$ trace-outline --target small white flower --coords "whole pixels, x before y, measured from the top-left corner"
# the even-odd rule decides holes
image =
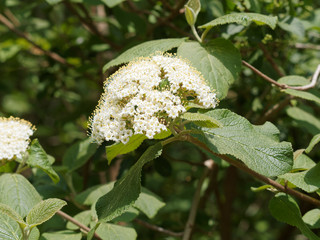
[[[172,55],[156,55],[146,58],[141,58],[128,64],[127,66],[121,68],[114,74],[105,81],[104,92],[90,122],[91,136],[96,142],[100,143],[111,140],[118,142],[127,143],[130,137],[135,134],[144,134],[150,139],[162,131],[167,129],[169,123],[186,111],[185,107],[190,101],[207,108],[212,108],[216,107],[218,101],[215,94],[207,84],[200,73],[192,67],[184,60]]]
[[[33,133],[35,129],[30,122],[17,118],[12,117],[8,118],[0,117],[0,160],[12,160],[14,157],[21,158],[26,151],[30,142],[30,137]]]

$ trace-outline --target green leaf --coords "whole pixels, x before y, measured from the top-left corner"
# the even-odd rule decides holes
[[[133,207],[129,207],[129,209],[121,215],[113,219],[112,222],[116,223],[119,222],[130,222],[138,216],[140,212],[139,211],[139,210]]]
[[[213,27],[220,25],[226,24],[235,23],[241,24],[247,26],[249,22],[253,21],[254,22],[259,25],[267,25],[273,29],[276,27],[277,21],[277,17],[268,16],[256,13],[232,13],[217,18],[201,26],[199,26],[199,28],[203,28],[210,29]]]
[[[148,162],[153,160],[161,154],[162,146],[161,142],[149,147],[143,154],[140,158],[121,179],[116,182],[114,188],[109,192],[98,200],[96,204],[96,211],[100,222],[105,221],[109,221],[125,212],[137,199],[141,191],[140,179],[142,167]]]
[[[200,0],[189,0],[186,5],[188,7],[193,10],[194,14],[195,12],[195,16],[196,18],[199,13],[201,9],[201,4]]]
[[[80,233],[76,233],[72,231],[68,230],[64,230],[64,231],[53,232],[47,233],[42,234],[40,240],[58,240],[56,239],[63,240],[81,240],[82,238],[82,234]]]
[[[146,215],[149,217],[147,218],[153,218],[162,207],[166,205],[165,204],[163,201],[161,201],[159,197],[150,191],[144,188],[142,188],[142,190],[137,200],[134,204],[135,207],[137,208]]]
[[[17,222],[13,220],[13,219],[5,214],[0,214],[0,240],[21,240],[22,238],[22,233],[20,228]]]
[[[35,189],[29,182],[26,178],[21,175],[17,174],[4,174],[0,176],[0,193],[6,193],[4,194],[0,194],[0,202],[9,206],[19,214],[23,219],[27,215],[30,210],[39,202],[41,201],[41,197]]]
[[[111,191],[114,185],[114,182],[113,182],[106,184],[102,185],[94,186],[77,195],[75,198],[77,202],[83,205],[91,205],[95,203],[98,199],[107,193]]]
[[[197,18],[197,16],[199,13],[201,8],[201,4],[199,0],[189,0],[185,6],[185,16],[187,21],[190,26],[194,26]]]
[[[259,187],[253,187],[249,188],[252,190],[250,191],[257,192],[263,191],[267,189],[271,189],[274,187],[271,185],[263,185]]]
[[[25,223],[22,217],[14,210],[9,206],[5,204],[0,203],[0,214],[5,214],[14,220],[18,223],[22,223],[25,224]]]
[[[315,235],[307,226],[303,221],[302,218],[299,207],[295,200],[290,196],[283,193],[278,193],[270,200],[269,205],[269,209],[273,217],[274,217],[279,221],[284,222],[288,224],[296,227],[299,228],[302,233],[303,234],[310,240],[319,240],[320,238]]]
[[[305,213],[305,214],[302,218],[305,223],[312,229],[316,229],[320,228],[320,209],[313,209]]]
[[[279,27],[286,31],[287,31],[299,37],[303,38],[305,35],[305,29],[303,25],[302,21],[295,17],[290,16],[286,16],[286,17],[278,22]]]
[[[292,118],[296,121],[299,126],[300,127],[304,127],[309,133],[313,135],[320,132],[320,120],[312,114],[300,108],[296,107],[290,107],[286,109],[286,113]]]
[[[320,142],[320,134],[318,134],[314,136],[308,146],[306,150],[305,151],[306,153],[310,153],[314,147],[314,146]]]
[[[55,198],[52,198],[42,201],[32,208],[28,214],[26,220],[27,223],[32,227],[39,225],[48,220],[58,211],[64,206],[67,204],[65,201]]]
[[[97,144],[93,143],[92,144],[92,139],[88,138],[86,139],[78,142],[74,144],[68,149],[63,157],[63,165],[68,167],[68,172],[71,172],[79,168],[85,164],[96,151],[97,149]]]
[[[87,210],[82,212],[81,212],[72,217],[74,218],[74,219],[86,226],[90,226],[89,225],[92,220],[92,214],[91,210]],[[72,230],[78,230],[80,227],[76,225],[69,221],[68,220],[66,227],[67,229]]]
[[[17,164],[15,161],[9,161],[5,162],[4,164],[2,163],[0,163],[0,173],[5,173],[5,172],[7,173],[14,172],[14,170]]]
[[[113,144],[114,145],[108,146],[106,148],[106,154],[109,165],[113,159],[120,154],[125,154],[130,152],[133,151],[138,148],[147,137],[145,135],[141,134],[137,134],[132,136],[131,136],[128,143],[124,144],[122,142]]]
[[[313,192],[317,191],[320,187],[320,173],[319,175],[320,169],[320,163],[317,164],[317,165],[313,167],[308,170],[300,172],[288,173],[285,174],[278,177],[288,181],[307,192]]]
[[[316,103],[320,103],[320,94],[317,90],[313,89],[311,89],[307,91],[302,91],[291,89],[283,89],[285,90],[280,90],[290,95],[298,97],[304,99],[316,102]],[[303,77],[299,76],[291,75],[293,76],[287,76],[279,79],[278,82],[282,84],[286,84],[290,86],[303,86],[311,83],[310,82],[310,81]]]
[[[304,154],[299,155],[294,161],[293,168],[294,169],[300,169],[307,170],[315,166],[316,164],[315,162],[306,155]]]
[[[99,226],[99,225],[102,223],[98,222],[94,225],[94,228],[93,226],[89,232],[88,232],[87,236],[87,240],[89,240],[93,239],[94,235],[94,234],[96,230]]]
[[[183,119],[191,121],[200,126],[211,128],[219,127],[221,125],[216,119],[212,118],[209,116],[205,114],[197,113],[185,112],[187,113],[182,114],[180,117]]]
[[[222,127],[218,128],[201,128],[206,138],[204,140],[199,137],[199,139],[205,142],[209,146],[212,151],[222,154],[229,154],[243,161],[248,167],[257,172],[266,176],[277,176],[285,173],[291,170],[293,163],[293,151],[290,143],[286,142],[279,142],[279,139],[276,139],[275,127],[270,123],[265,124],[265,126],[252,126],[248,120],[226,109],[217,109],[207,112],[206,114],[221,123]]]
[[[172,134],[170,130],[168,128],[167,130],[163,130],[159,133],[155,134],[153,137],[153,139],[156,139],[160,140],[168,137]]]
[[[96,233],[104,240],[134,240],[137,238],[137,234],[134,228],[125,227],[113,224],[105,223],[101,223],[99,227],[97,228]]]
[[[187,21],[187,22],[190,26],[194,26],[196,21],[196,15],[193,10],[194,9],[187,7],[189,6],[185,6],[185,17]]]
[[[40,144],[38,140],[39,139],[34,139],[31,144],[30,148],[28,150],[29,154],[28,158],[26,162],[29,166],[38,168],[42,170],[47,173],[54,183],[58,183],[60,179],[57,173],[53,170],[52,165],[50,161],[48,156]]]
[[[178,48],[177,54],[182,57],[188,59],[191,63],[197,70],[201,72],[205,79],[209,84],[211,88],[216,90],[218,98],[221,99],[225,97],[231,84],[235,81],[241,69],[241,57],[239,51],[233,45],[230,41],[221,38],[217,38],[205,44],[201,44],[197,42],[193,41],[187,42],[183,42]]]
[[[103,72],[105,72],[108,68],[129,62],[140,57],[146,57],[158,51],[164,52],[177,47],[181,45],[185,40],[186,39],[174,38],[170,39],[169,37],[169,39],[165,39],[155,40],[145,42],[133,47],[121,54],[116,58],[106,64],[103,68]]]
[[[125,0],[100,0],[108,6],[106,7],[112,8],[118,5],[124,1]]]
[[[34,227],[33,229],[32,227],[28,240],[39,240],[40,236],[40,232],[37,227]]]

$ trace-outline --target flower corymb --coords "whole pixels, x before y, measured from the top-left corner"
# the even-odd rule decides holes
[[[21,158],[23,153],[26,151],[30,142],[30,137],[33,133],[35,129],[30,122],[17,118],[12,117],[8,118],[0,117],[0,160],[10,160],[16,157]]]
[[[159,133],[163,130],[167,130],[168,125],[181,114],[187,111],[186,106],[190,103],[194,103],[206,108],[214,108],[217,103],[216,95],[207,84],[200,73],[192,67],[184,60],[175,56],[169,55],[156,55],[146,58],[141,58],[130,63],[116,72],[106,80],[103,94],[91,120],[91,137],[99,143],[110,140],[126,143],[133,134],[144,134],[151,140],[155,134]]]

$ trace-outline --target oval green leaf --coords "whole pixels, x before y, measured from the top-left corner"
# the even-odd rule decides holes
[[[31,228],[41,224],[46,221],[50,219],[54,214],[67,204],[65,201],[59,199],[53,198],[52,198],[42,201],[32,208],[28,214],[26,220],[27,224],[29,224]]]
[[[181,45],[185,40],[186,39],[174,38],[170,39],[169,37],[169,39],[165,39],[155,40],[145,42],[133,47],[119,55],[119,56],[106,64],[103,68],[103,72],[105,72],[108,68],[129,62],[140,57],[146,57],[158,51],[164,52],[177,47]]]
[[[9,206],[19,214],[23,219],[27,215],[30,210],[38,203],[41,201],[41,197],[35,189],[29,182],[26,178],[21,175],[17,174],[5,174],[0,176],[0,192],[5,194],[0,194],[0,202]]]
[[[195,68],[200,71],[212,89],[216,89],[218,98],[221,99],[225,97],[231,84],[235,81],[241,69],[241,57],[239,51],[235,48],[231,42],[225,39],[219,38],[209,42],[206,44],[201,44],[197,42],[193,41],[187,42],[183,42],[178,48],[177,54],[182,57],[188,59]]]
[[[203,25],[199,26],[199,28],[204,28],[209,29],[216,26],[225,24],[236,23],[246,25],[252,21],[259,25],[267,25],[273,29],[276,27],[277,21],[277,17],[268,16],[256,13],[232,13],[217,18]]]

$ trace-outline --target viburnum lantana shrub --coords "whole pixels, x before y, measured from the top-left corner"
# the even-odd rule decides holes
[[[187,111],[186,108],[192,103],[204,108],[214,108],[217,104],[216,94],[210,88],[200,73],[184,60],[175,56],[167,55],[155,55],[148,58],[141,58],[129,63],[127,66],[123,67],[106,80],[105,87],[105,91],[101,98],[98,106],[91,121],[91,136],[95,141],[99,142],[112,140],[118,142],[127,143],[132,135],[137,134],[142,134],[151,139],[157,134],[170,129],[176,118],[183,113]]]
[[[320,215],[320,163],[311,159],[311,152],[320,141],[320,122],[309,112],[319,108],[320,98],[317,82],[320,72],[320,64],[310,80],[300,76],[285,75],[282,68],[277,65],[263,45],[257,42],[280,44],[280,40],[273,41],[272,36],[285,31],[304,36],[300,31],[303,25],[316,31],[318,27],[292,16],[283,15],[283,11],[293,12],[292,1],[288,6],[282,1],[276,4],[265,1],[224,2],[208,1],[202,6],[200,0],[179,1],[173,6],[165,1],[157,1],[151,10],[138,10],[138,1],[80,1],[74,2],[46,0],[52,10],[66,17],[60,20],[68,26],[73,20],[63,8],[69,9],[95,38],[89,39],[77,28],[72,30],[62,25],[74,37],[69,41],[77,44],[75,48],[90,52],[66,58],[50,51],[61,41],[61,34],[50,43],[45,39],[36,44],[29,35],[21,32],[25,27],[4,4],[0,4],[0,23],[28,42],[17,41],[21,46],[5,53],[1,52],[10,42],[0,43],[0,61],[31,45],[30,53],[48,58],[68,68],[64,73],[60,68],[51,86],[58,89],[52,94],[50,86],[45,93],[31,95],[38,97],[44,95],[50,99],[50,109],[55,110],[57,97],[63,99],[61,115],[47,111],[42,116],[39,137],[46,143],[45,133],[59,130],[45,125],[66,118],[73,124],[62,124],[61,145],[72,135],[84,138],[67,148],[57,146],[57,137],[50,137],[52,156],[46,152],[36,137],[36,129],[29,121],[13,117],[0,117],[0,240],[107,239],[125,240],[146,239],[163,239],[163,235],[148,235],[146,229],[169,235],[168,239],[231,239],[232,201],[243,207],[242,197],[250,191],[241,186],[243,193],[233,190],[237,168],[267,185],[249,189],[255,192],[269,190],[273,196],[268,205],[270,214],[278,220],[293,226],[309,239],[319,240],[318,232]],[[86,85],[78,81],[79,75],[92,84],[92,59],[88,60],[92,52],[113,51],[118,55],[104,65],[103,72],[111,74],[98,89],[101,100],[94,99],[90,111],[85,112],[81,104],[87,102]],[[143,25],[146,19],[153,24],[146,27],[146,36],[166,23],[175,33],[189,36],[146,41],[132,47],[131,41],[118,56],[120,46],[102,34],[111,32],[114,38],[129,39],[127,32],[120,38],[119,31],[132,31],[133,25]],[[314,136],[305,148],[294,151],[291,143],[285,140],[295,141],[279,131],[288,132],[285,118],[273,123],[267,121],[283,109],[295,120],[291,126],[302,125]],[[281,77],[277,80],[273,80],[251,65],[261,55],[265,55],[271,68]],[[192,36],[170,21],[183,12],[192,32]],[[39,83],[37,92],[47,88],[45,74],[30,78],[25,85],[33,89],[33,82]],[[100,13],[108,7],[108,14],[103,14],[96,19],[108,19],[108,27],[102,31],[103,22],[96,23],[88,9],[94,9]],[[50,26],[45,37],[51,38],[55,28],[36,17],[32,23],[40,29]],[[266,231],[262,235],[263,226],[253,225],[257,232],[247,238],[276,239]],[[212,8],[215,18],[200,26],[196,26],[198,15],[210,16]],[[262,201],[258,200],[236,214],[250,215]],[[81,117],[77,119],[65,114],[77,104]],[[48,72],[55,72],[56,66],[44,61],[39,66],[48,68]],[[96,43],[97,38],[109,44],[93,44],[88,51],[82,44]],[[247,216],[242,216],[239,232],[248,225]],[[167,194],[164,201],[147,188]],[[266,81],[253,86],[253,74]],[[309,211],[301,212],[297,199],[304,202]],[[219,32],[209,35],[210,30],[220,27],[221,37],[216,37]],[[307,16],[313,10],[307,5],[303,10]],[[69,87],[81,90],[81,94],[67,91]],[[183,168],[173,168],[169,164],[179,162]],[[229,176],[225,183],[220,185],[223,173]],[[236,233],[235,238],[247,239],[245,234]],[[265,10],[279,15],[260,14]],[[318,64],[319,57],[308,57]],[[245,54],[250,55],[248,62],[242,59]],[[134,18],[126,23],[132,16],[126,13],[129,8]],[[254,43],[260,46],[261,50],[250,46]],[[96,56],[96,60],[104,58],[102,54]],[[83,128],[81,134],[75,123]],[[262,101],[268,101],[263,110]],[[261,4],[266,8],[253,8]],[[154,168],[158,171],[149,177]],[[312,38],[319,36],[312,31]],[[67,149],[61,156],[60,149]],[[250,111],[241,111],[249,106]],[[296,52],[291,61],[298,57]],[[318,46],[306,45],[312,49]],[[223,189],[226,195],[219,195]],[[253,101],[250,94],[256,95]],[[159,11],[165,11],[162,17]]]

